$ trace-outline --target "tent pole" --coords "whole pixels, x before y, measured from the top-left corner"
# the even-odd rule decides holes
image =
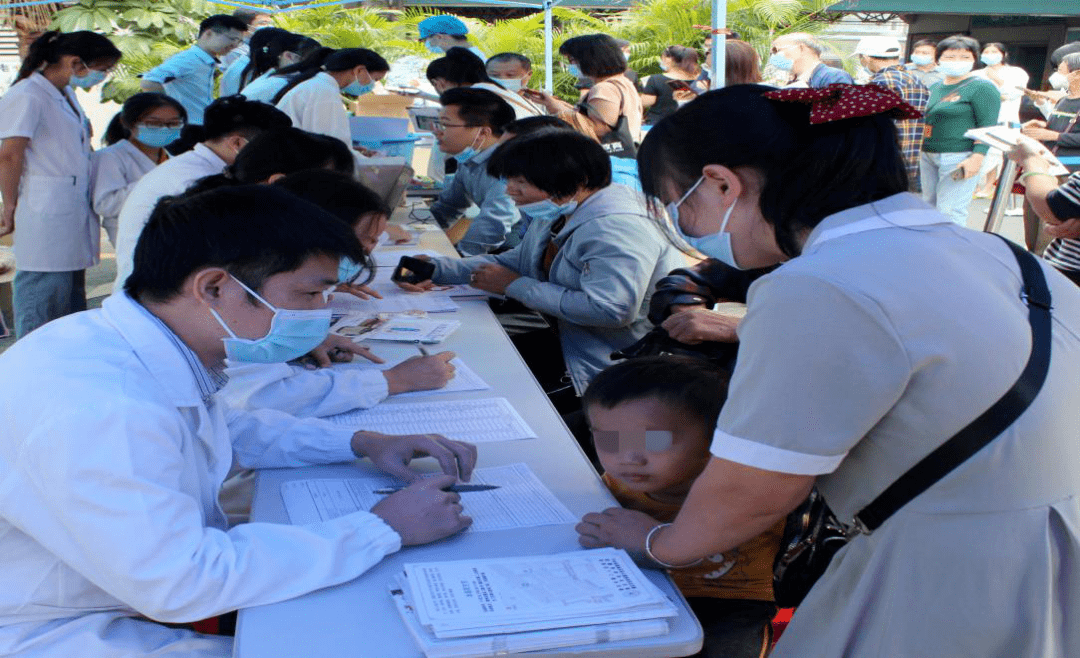
[[[552,32],[552,0],[544,0],[544,28],[545,50],[545,85],[544,90],[550,94],[553,90],[553,60],[552,45],[553,41]]]
[[[726,28],[727,18],[727,0],[713,0],[712,7],[712,55],[711,70],[712,89],[717,89],[725,86],[726,54],[726,35],[721,31]]]

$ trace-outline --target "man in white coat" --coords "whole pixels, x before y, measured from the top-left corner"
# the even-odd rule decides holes
[[[259,355],[268,362],[299,357],[324,339],[330,322],[323,292],[336,283],[340,257],[361,258],[361,248],[345,224],[283,190],[263,186],[219,189],[157,207],[135,254],[135,267],[124,292],[112,295],[101,309],[68,316],[27,337],[0,356],[0,416],[6,420],[0,439],[0,582],[0,655],[31,657],[229,656],[233,640],[157,623],[187,623],[244,607],[273,603],[356,578],[399,547],[438,540],[468,526],[457,495],[441,489],[470,476],[476,457],[475,447],[436,436],[388,436],[346,429],[317,419],[302,420],[273,410],[236,411],[216,400],[216,372],[226,357]],[[218,502],[218,489],[233,465],[252,468],[349,461],[361,456],[406,481],[419,478],[406,465],[419,454],[435,457],[446,475],[414,483],[370,509],[314,525],[245,524],[229,528]]]

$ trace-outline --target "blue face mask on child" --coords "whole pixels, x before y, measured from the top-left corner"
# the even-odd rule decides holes
[[[140,124],[136,127],[135,138],[141,143],[152,148],[161,148],[170,144],[179,139],[183,127],[151,126]]]
[[[260,339],[245,339],[237,337],[214,309],[209,309],[212,315],[231,337],[222,339],[225,346],[226,356],[230,361],[246,363],[283,363],[305,355],[324,341],[329,332],[332,311],[328,308],[312,310],[293,310],[276,308],[236,278],[232,277],[242,287],[264,305],[274,311],[269,332]]]

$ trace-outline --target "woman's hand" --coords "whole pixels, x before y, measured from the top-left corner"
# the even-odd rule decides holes
[[[442,389],[454,377],[455,367],[449,363],[456,356],[454,352],[447,351],[427,356],[419,356],[411,358],[383,372],[388,384],[388,391],[390,395],[412,391]]]
[[[972,153],[960,163],[952,175],[954,180],[964,180],[972,178],[979,172],[984,158],[984,154]]]
[[[1080,219],[1071,219],[1058,224],[1050,223],[1046,223],[1045,228],[1046,233],[1051,236],[1056,238],[1073,239],[1080,239]]]
[[[1060,133],[1047,129],[1048,125],[1046,121],[1040,120],[1032,120],[1023,124],[1022,129],[1022,134],[1033,139],[1045,142],[1048,141],[1055,141],[1060,137]]]
[[[470,286],[495,294],[504,295],[507,287],[521,276],[518,272],[500,265],[492,264],[485,264],[473,270],[470,279]]]
[[[645,541],[649,532],[661,523],[643,512],[615,507],[607,509],[600,513],[587,513],[575,528],[579,534],[579,544],[587,548],[613,547],[623,549],[634,555],[645,556]]]
[[[555,115],[565,111],[573,111],[573,106],[559,99],[544,91],[527,89],[523,89],[518,93],[527,99],[544,107],[550,114]]]
[[[14,232],[15,226],[15,221],[14,216],[15,212],[15,208],[13,204],[8,204],[3,207],[2,212],[0,212],[0,237]]]
[[[387,224],[385,231],[389,237],[391,242],[395,244],[404,244],[412,241],[413,235],[405,229],[395,224]]]
[[[682,103],[688,102],[696,98],[698,94],[692,90],[688,89],[673,90],[673,97],[677,102]]]
[[[693,345],[705,342],[721,342],[732,343],[738,340],[736,332],[740,318],[725,315],[700,307],[692,307],[687,310],[677,312],[667,318],[661,325],[671,338],[681,343]]]

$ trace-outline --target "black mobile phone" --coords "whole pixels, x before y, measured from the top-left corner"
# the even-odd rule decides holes
[[[434,263],[409,256],[402,256],[391,277],[392,281],[415,284],[428,280],[432,277],[436,269]]]

